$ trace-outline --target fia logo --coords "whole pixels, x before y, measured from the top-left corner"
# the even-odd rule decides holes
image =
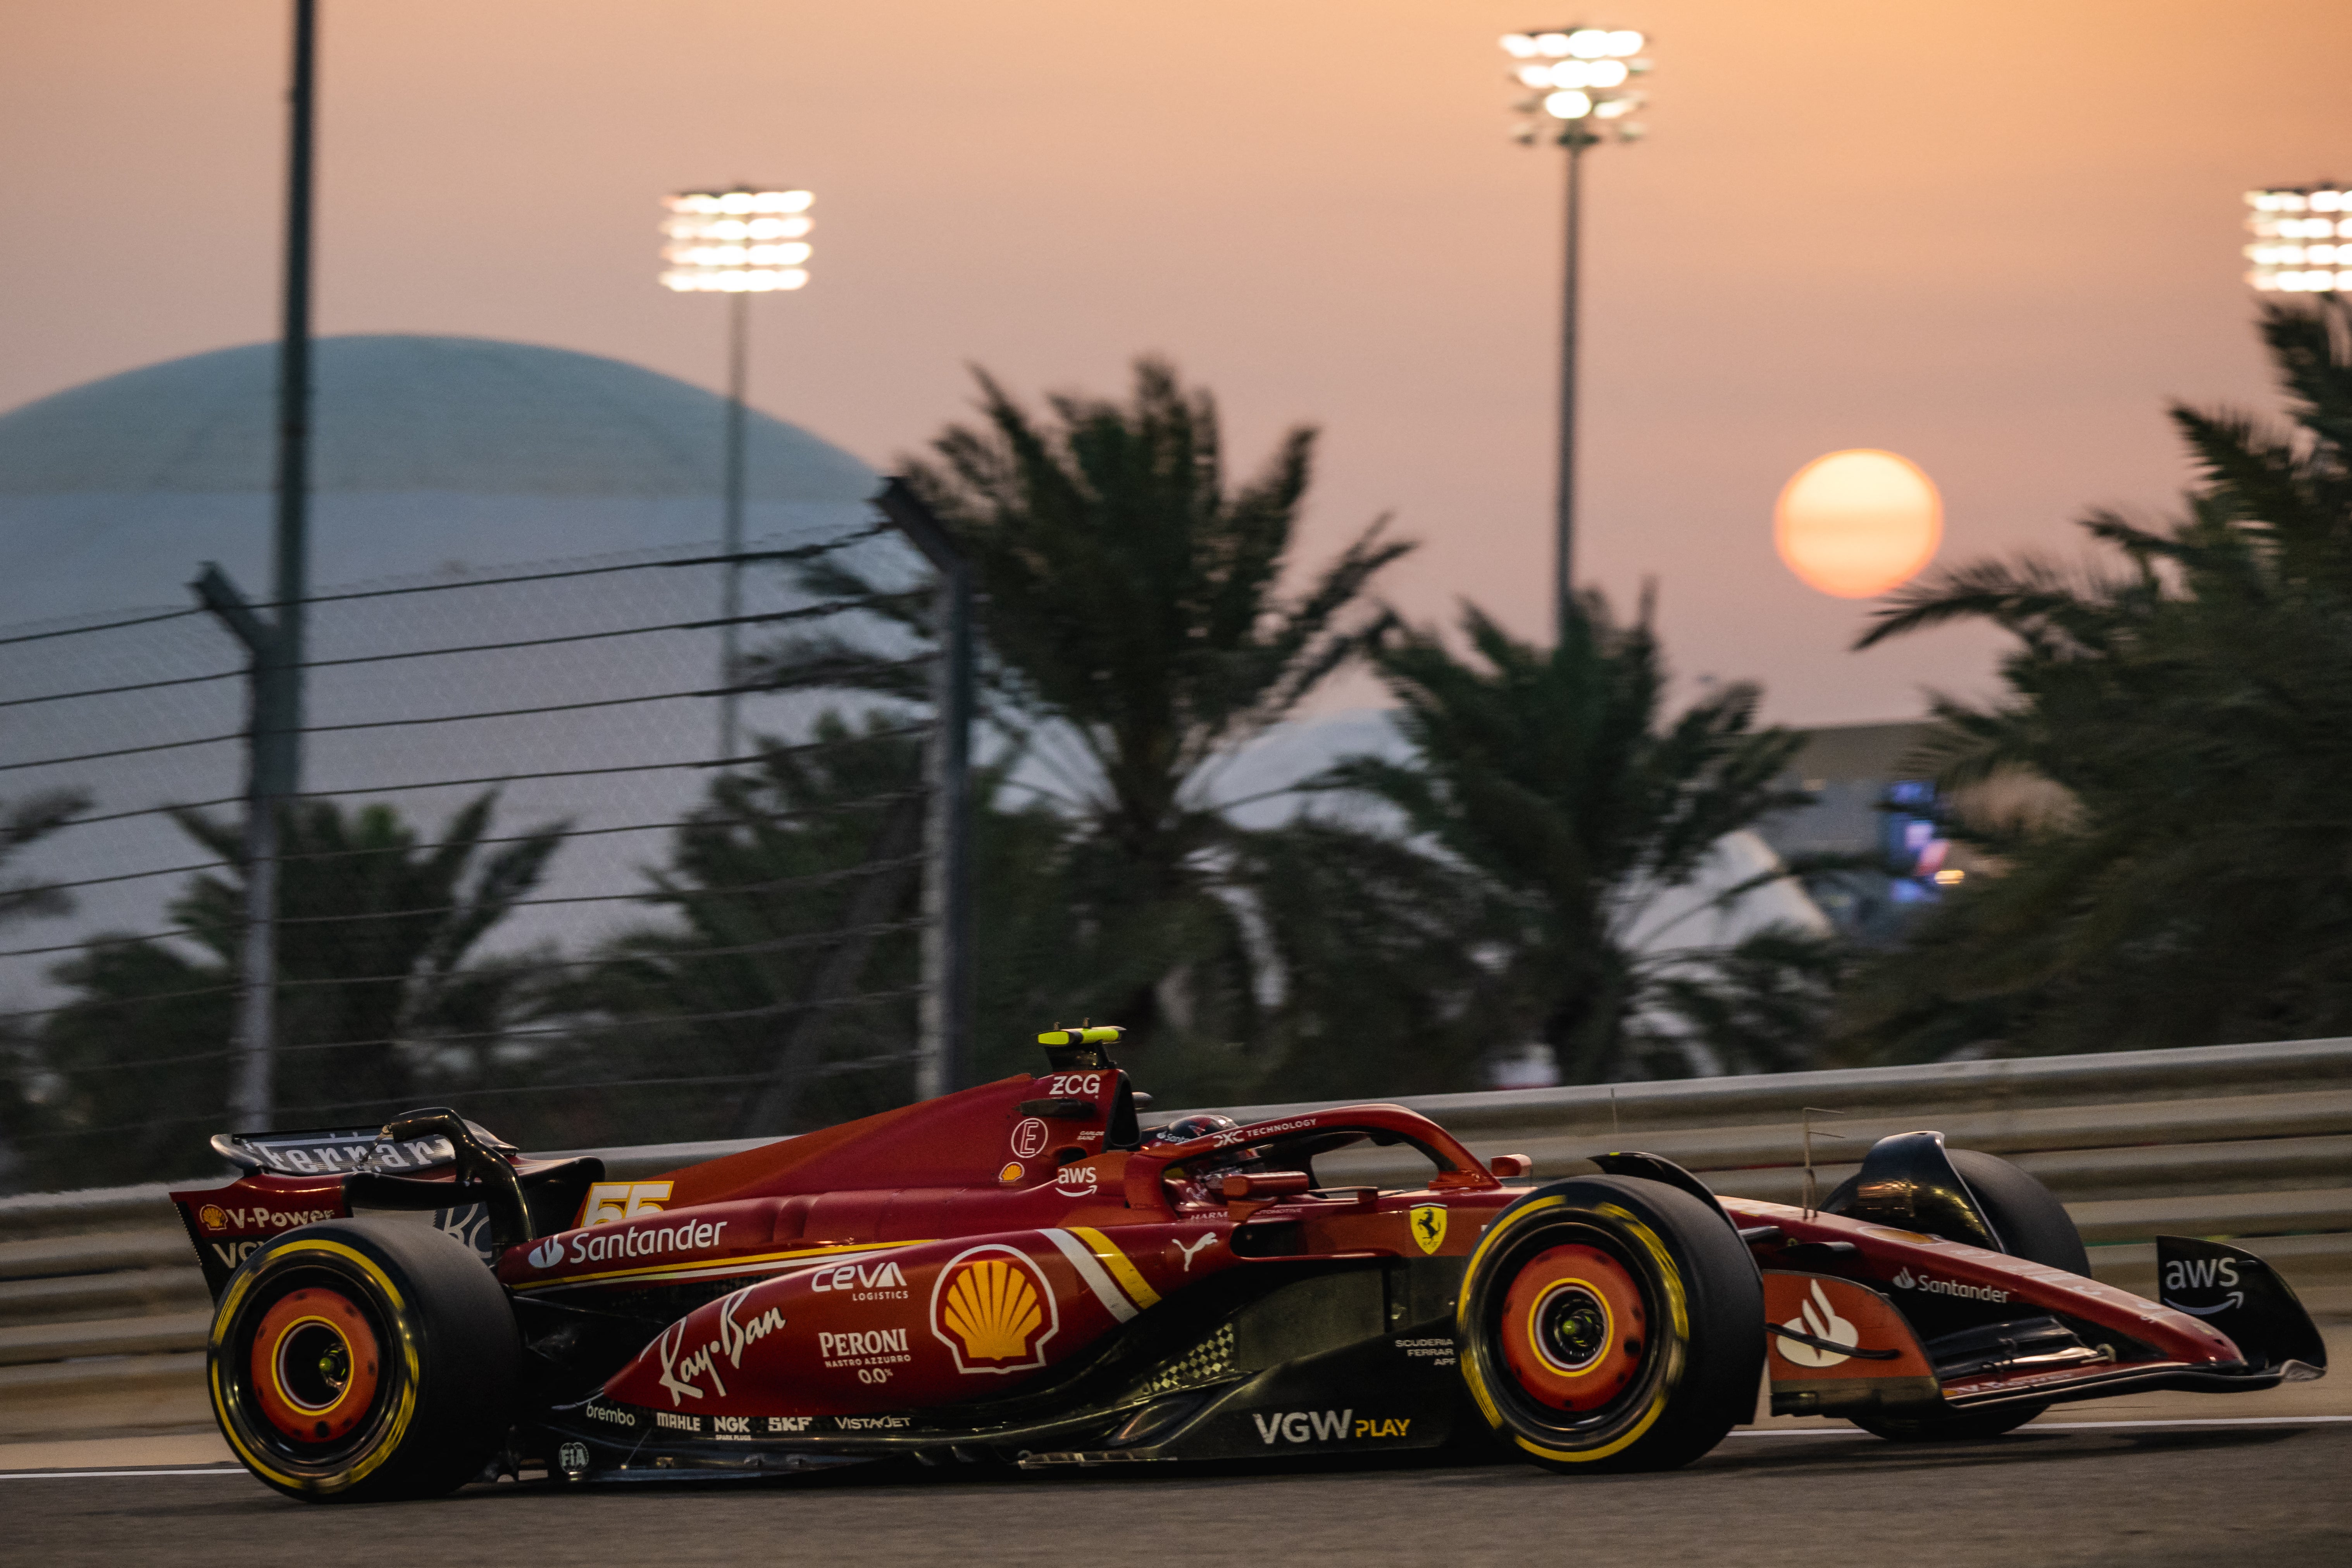
[[[558,1466],[568,1477],[577,1478],[585,1475],[589,1465],[588,1450],[583,1444],[572,1442],[562,1444],[559,1450]]]
[[[1448,1210],[1441,1204],[1414,1205],[1410,1211],[1410,1227],[1415,1242],[1425,1255],[1434,1255],[1443,1244],[1447,1231]]]
[[[1778,1354],[1795,1365],[1811,1368],[1830,1367],[1850,1360],[1849,1351],[1858,1343],[1858,1333],[1853,1324],[1839,1316],[1818,1279],[1811,1284],[1811,1300],[1800,1303],[1800,1315],[1782,1324],[1783,1328],[1846,1347],[1843,1349],[1832,1349],[1772,1336]]]

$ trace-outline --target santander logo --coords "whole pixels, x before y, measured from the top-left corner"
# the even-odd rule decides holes
[[[534,1268],[543,1269],[552,1267],[562,1261],[564,1250],[561,1237],[550,1237],[532,1249],[528,1255],[528,1260]]]
[[[1818,1279],[1811,1285],[1811,1300],[1801,1303],[1799,1315],[1781,1325],[1786,1329],[1851,1348],[1859,1342],[1855,1325],[1839,1316]],[[1775,1337],[1775,1345],[1780,1354],[1793,1364],[1813,1368],[1829,1367],[1851,1359],[1846,1352]]]

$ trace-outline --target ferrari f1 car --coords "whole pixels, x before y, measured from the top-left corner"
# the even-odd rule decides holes
[[[1685,1465],[1759,1410],[1843,1417],[1889,1439],[1983,1437],[2017,1426],[2055,1403],[2158,1389],[2244,1392],[2322,1374],[2324,1345],[2288,1287],[2252,1253],[2192,1238],[2161,1240],[2158,1301],[2095,1282],[2065,1209],[2021,1170],[1923,1131],[1884,1139],[1818,1209],[1721,1198],[1668,1160],[1633,1152],[1595,1155],[1592,1173],[1535,1185],[1522,1156],[1480,1161],[1438,1124],[1399,1105],[1354,1105],[1246,1125],[1196,1116],[1146,1134],[1108,1028],[1045,1035],[1049,1068],[670,1172],[656,1180],[608,1181],[598,1160],[533,1161],[448,1110],[415,1111],[377,1130],[216,1138],[244,1173],[224,1186],[173,1194],[215,1297],[207,1374],[219,1429],[253,1475],[289,1496],[320,1501],[438,1494],[486,1475],[543,1470],[556,1482],[775,1474],[885,1458],[1054,1467],[1496,1448],[1564,1473]],[[1429,1167],[1410,1190],[1324,1184],[1316,1162],[1364,1143]]]

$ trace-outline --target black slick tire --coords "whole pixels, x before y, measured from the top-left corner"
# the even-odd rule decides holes
[[[1499,1438],[1522,1458],[1559,1473],[1673,1469],[1704,1455],[1752,1413],[1766,1352],[1761,1279],[1748,1251],[1717,1209],[1662,1183],[1606,1176],[1571,1179],[1537,1190],[1496,1217],[1471,1258],[1457,1308],[1458,1360],[1470,1394]]]
[[[231,1277],[215,1309],[207,1355],[207,1380],[215,1420],[234,1452],[254,1476],[281,1493],[307,1501],[375,1501],[444,1494],[477,1477],[505,1439],[513,1415],[520,1357],[517,1330],[504,1289],[471,1248],[426,1225],[383,1220],[335,1220],[290,1230],[261,1246]]]
[[[1947,1150],[1948,1155],[2011,1255],[2087,1278],[2091,1273],[2084,1242],[2067,1210],[2041,1182],[2008,1161],[1978,1151]],[[1899,1442],[1972,1441],[1993,1438],[2032,1421],[2051,1407],[2045,1401],[1972,1410],[1939,1410],[1907,1415],[1872,1415],[1850,1417],[1857,1426],[1886,1440]]]

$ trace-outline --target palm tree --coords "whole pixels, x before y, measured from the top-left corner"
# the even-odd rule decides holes
[[[88,793],[66,788],[0,803],[0,868],[25,848],[59,830],[91,803]],[[55,886],[37,879],[0,879],[0,925],[70,911],[70,897]]]
[[[383,804],[344,810],[330,801],[302,801],[287,809],[280,829],[277,1100],[289,1119],[365,1122],[429,1089],[463,1086],[479,1078],[501,1028],[515,1015],[530,965],[477,958],[479,943],[540,882],[566,826],[548,823],[506,841],[489,838],[496,796],[487,793],[456,813],[429,844]],[[198,953],[163,942],[98,936],[53,973],[79,995],[47,1019],[37,1046],[42,1063],[65,1088],[46,1111],[62,1133],[79,1133],[73,1156],[113,1179],[183,1175],[201,1164],[203,1143],[226,1094],[236,960],[244,927],[244,837],[236,824],[187,810],[173,814],[182,828],[226,864],[226,872],[194,877],[169,908]]]
[[[39,1107],[50,1090],[49,1076],[39,1068],[26,1016],[0,1015],[0,1190],[4,1190],[21,1162],[11,1138],[41,1118]],[[0,804],[0,868],[21,851],[63,827],[91,803],[89,795],[77,790],[56,790]],[[0,929],[22,921],[70,912],[71,896],[50,881],[0,876]]]
[[[1619,625],[1601,594],[1581,594],[1556,648],[1518,642],[1475,607],[1465,608],[1462,628],[1475,658],[1457,658],[1433,630],[1391,626],[1374,661],[1399,706],[1397,723],[1415,753],[1407,763],[1362,754],[1341,762],[1326,781],[1383,803],[1427,847],[1492,889],[1492,917],[1463,933],[1463,945],[1484,953],[1476,995],[1467,1005],[1486,1049],[1511,1049],[1532,1037],[1551,1047],[1565,1082],[1605,1081],[1633,1070],[1675,1071],[1674,1037],[1659,1014],[1679,1010],[1702,1026],[1712,1020],[1696,1000],[1716,994],[1726,973],[1779,975],[1800,949],[1818,966],[1817,947],[1789,932],[1768,933],[1780,962],[1760,943],[1740,957],[1706,952],[1645,958],[1633,942],[1665,893],[1693,882],[1725,836],[1807,798],[1775,783],[1801,742],[1789,731],[1753,728],[1759,691],[1746,683],[1721,687],[1669,720],[1663,717],[1667,674],[1646,595],[1633,622]],[[1770,1011],[1724,1006],[1713,1022],[1737,1022],[1750,1052]]]
[[[915,1029],[924,798],[919,743],[877,718],[860,729],[831,711],[817,720],[808,747],[766,746],[754,762],[713,781],[705,802],[688,816],[645,901],[671,918],[619,934],[604,945],[598,963],[556,997],[600,1077],[660,1078],[690,1062],[690,1076],[732,1081],[651,1091],[632,1107],[636,1136],[705,1137],[791,1131],[879,1110],[903,1099]]]
[[[1080,909],[1076,941],[1055,957],[1049,1015],[1113,1019],[1130,1027],[1133,1046],[1161,1056],[1160,1080],[1174,1089],[1187,1068],[1210,1073],[1204,1050],[1242,1035],[1256,1014],[1253,960],[1232,887],[1236,835],[1214,793],[1218,763],[1297,707],[1363,646],[1363,596],[1376,574],[1411,549],[1373,522],[1293,598],[1281,591],[1310,476],[1315,431],[1292,428],[1256,477],[1229,483],[1215,401],[1160,360],[1142,359],[1128,402],[1056,395],[1041,418],[980,372],[982,424],[951,427],[934,442],[932,458],[908,464],[907,479],[971,558],[984,601],[987,716],[1030,763],[1022,773],[1073,826],[1059,868]],[[784,679],[845,652],[838,643],[796,638],[760,655],[751,670]],[[874,594],[874,584],[834,566],[805,572],[807,585],[835,594]],[[907,697],[914,688],[880,679],[874,687]],[[904,606],[904,623],[921,630],[919,610]]]
[[[2342,790],[2352,763],[2352,308],[2327,300],[2305,308],[2266,306],[2259,324],[2288,396],[2290,427],[2175,404],[2169,414],[2203,476],[2181,517],[2150,529],[2102,510],[2081,521],[2100,557],[2078,569],[2031,556],[1948,568],[1893,596],[1860,646],[1961,618],[1991,622],[2016,639],[2000,668],[2005,695],[1990,704],[1937,700],[1938,730],[1920,761],[1950,787],[2011,774],[2039,782],[2053,803],[2037,813],[1956,821],[1951,829],[1996,857],[2004,873],[1972,882],[1856,984],[1847,1023],[1855,1054],[1877,1059],[1927,1059],[1962,1051],[2074,1051],[2284,1037],[2352,1028],[2352,814]]]

